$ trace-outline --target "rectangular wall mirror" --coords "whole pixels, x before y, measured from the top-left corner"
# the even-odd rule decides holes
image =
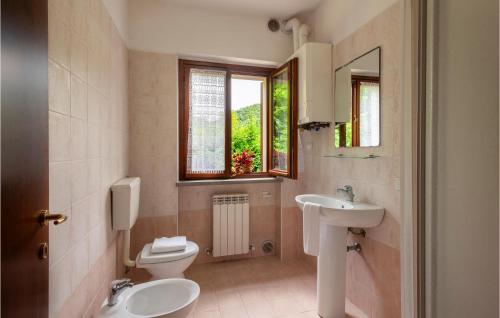
[[[335,145],[337,148],[344,147],[371,147],[380,145],[380,54],[381,49],[379,47],[370,51],[339,68],[335,72],[335,90],[334,109],[335,131]]]

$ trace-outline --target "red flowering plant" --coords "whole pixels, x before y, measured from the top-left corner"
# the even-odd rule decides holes
[[[234,153],[232,157],[232,174],[235,175],[240,175],[248,173],[251,173],[253,168],[253,162],[255,158],[255,154],[250,151],[244,150],[240,153]]]

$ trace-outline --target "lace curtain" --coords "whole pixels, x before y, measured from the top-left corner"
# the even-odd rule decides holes
[[[367,82],[362,82],[360,86],[360,147],[371,146],[375,146],[379,145],[380,134],[379,93],[379,83]]]
[[[191,69],[189,81],[189,102],[190,100],[189,119],[187,167],[188,173],[200,174],[203,173],[214,174],[223,173],[225,169],[225,114],[226,96],[225,92],[226,84],[226,71],[199,69]]]

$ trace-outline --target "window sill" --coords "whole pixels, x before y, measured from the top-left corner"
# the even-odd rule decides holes
[[[189,180],[177,181],[176,185],[179,187],[189,186],[210,185],[220,185],[239,184],[262,183],[278,183],[282,182],[282,178],[278,177],[259,177],[257,178],[244,178],[222,179],[196,180]]]

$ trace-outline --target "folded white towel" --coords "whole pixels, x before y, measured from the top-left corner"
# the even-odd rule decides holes
[[[177,236],[175,237],[164,237],[155,239],[152,245],[151,249],[151,253],[165,253],[184,250],[186,247],[186,236]]]
[[[320,210],[321,206],[318,204],[309,202],[305,202],[303,209],[303,240],[304,252],[309,255],[315,256],[319,255],[320,229]]]

